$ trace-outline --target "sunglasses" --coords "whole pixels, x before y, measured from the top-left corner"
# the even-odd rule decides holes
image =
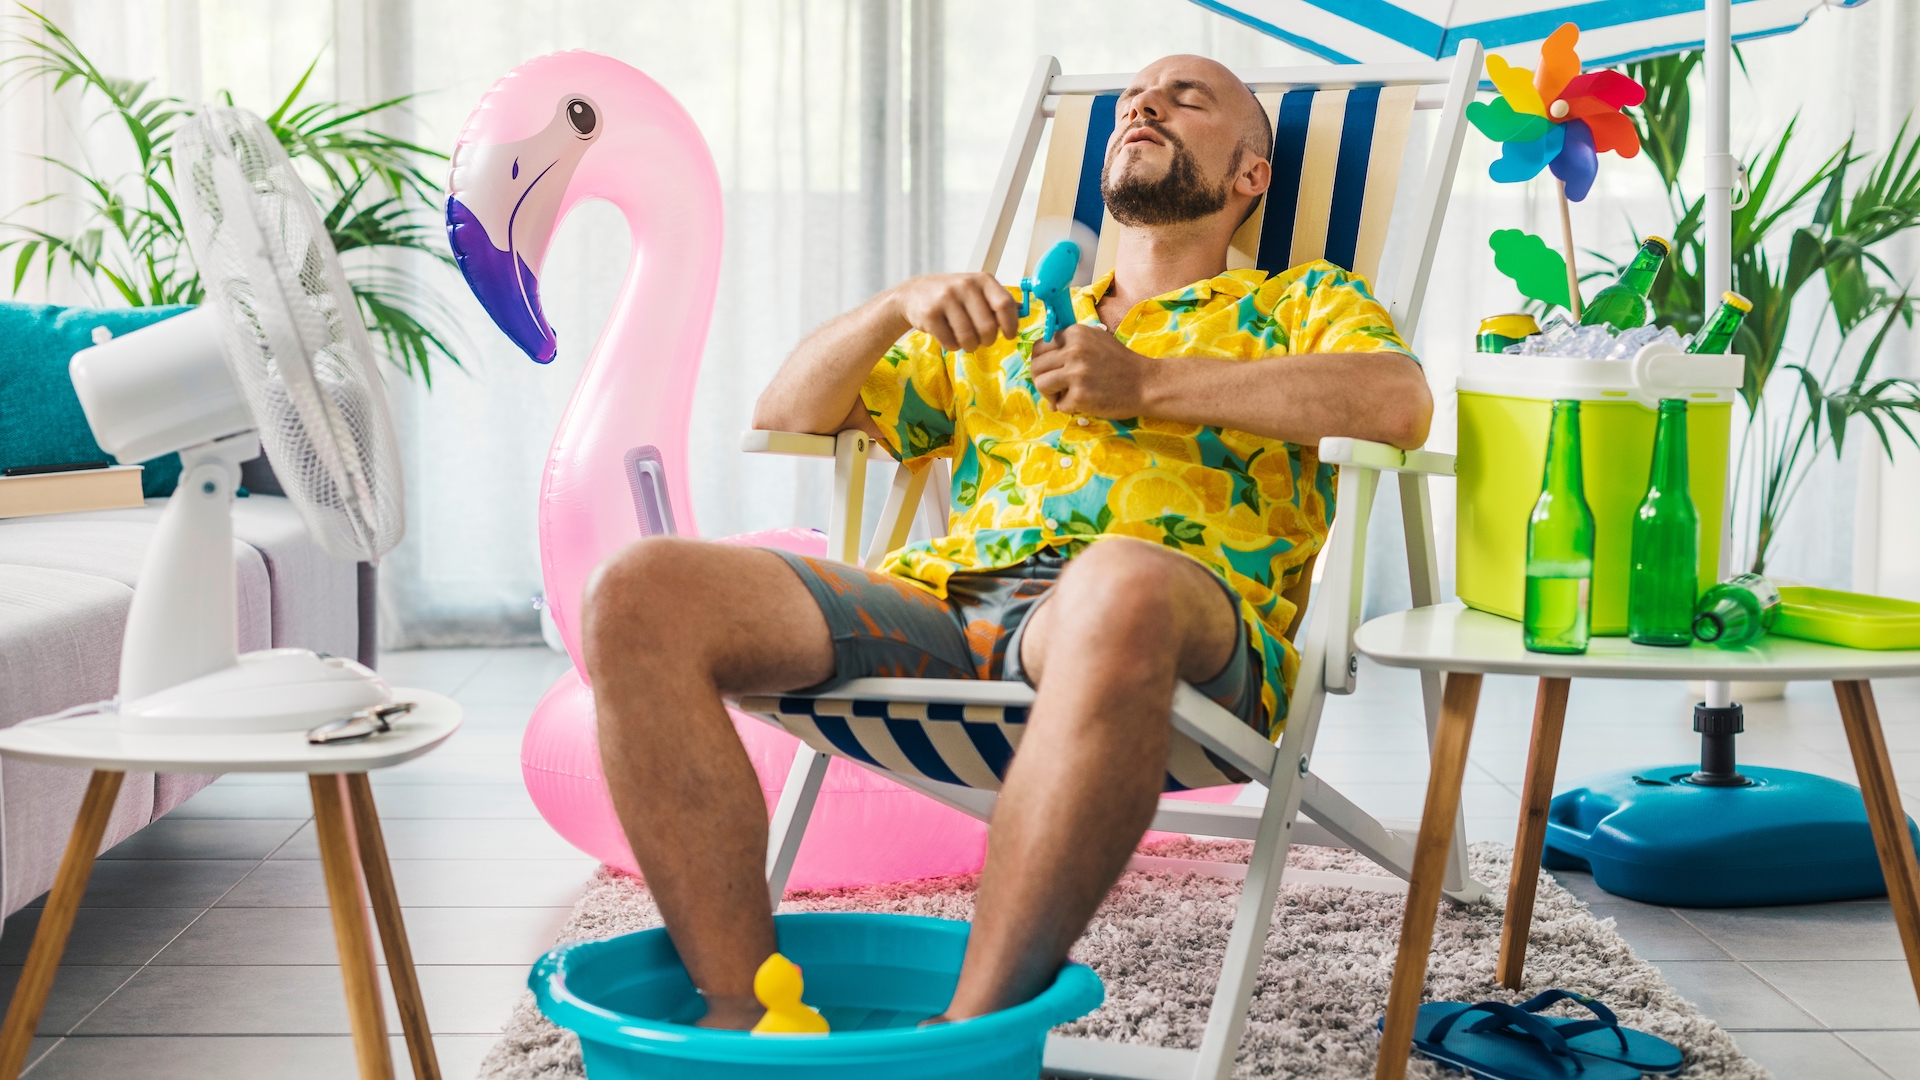
[[[307,742],[318,745],[344,743],[362,740],[392,731],[392,721],[412,711],[416,704],[412,702],[400,702],[361,710],[346,717],[311,729],[307,734]]]

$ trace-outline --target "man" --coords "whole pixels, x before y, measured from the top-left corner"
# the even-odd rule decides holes
[[[634,853],[715,1027],[747,1028],[760,1017],[751,978],[775,945],[763,879],[768,817],[756,777],[721,705],[721,694],[781,693],[873,674],[1028,680],[1038,695],[996,807],[968,954],[947,1019],[964,1019],[1024,1001],[1047,985],[1149,825],[1163,781],[1175,682],[1185,679],[1266,735],[1279,731],[1298,658],[1286,638],[1297,607],[1287,596],[1326,537],[1334,491],[1313,450],[1323,436],[1352,436],[1416,448],[1426,438],[1432,402],[1420,369],[1363,282],[1323,262],[1275,276],[1225,269],[1229,240],[1269,186],[1270,124],[1250,90],[1214,61],[1178,55],[1149,65],[1120,97],[1101,187],[1120,234],[1112,273],[1077,291],[1077,324],[1041,345],[1036,310],[1023,330],[1011,295],[988,274],[934,274],[906,281],[819,329],[799,345],[757,403],[755,427],[822,433],[863,427],[901,458],[955,458],[951,535],[895,553],[882,573],[776,552],[665,538],[640,541],[607,562],[589,587],[585,636],[606,774]]]

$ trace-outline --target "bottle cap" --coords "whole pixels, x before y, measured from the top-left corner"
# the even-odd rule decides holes
[[[1643,240],[1643,246],[1646,244],[1658,244],[1663,253],[1670,253],[1671,247],[1670,242],[1664,237],[1650,235]]]
[[[1722,301],[1744,313],[1750,313],[1752,305],[1748,299],[1736,292],[1729,290],[1723,293]]]

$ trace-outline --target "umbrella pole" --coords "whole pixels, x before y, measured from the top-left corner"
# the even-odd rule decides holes
[[[1732,49],[1730,23],[1731,0],[1707,0],[1705,7],[1704,63],[1707,100],[1706,135],[1706,180],[1704,226],[1703,304],[1712,305],[1731,285],[1731,193],[1734,161],[1729,152],[1730,80]],[[1728,512],[1723,515],[1718,577],[1724,580],[1729,574],[1733,534],[1732,489],[1728,489]],[[1707,683],[1707,704],[1731,703],[1731,684],[1723,682]]]
[[[1575,250],[1570,215],[1570,206],[1564,181],[1557,181],[1560,219],[1562,227],[1563,251],[1565,260],[1569,298],[1569,308],[1576,322],[1582,317],[1583,309],[1578,273],[1575,262]]]

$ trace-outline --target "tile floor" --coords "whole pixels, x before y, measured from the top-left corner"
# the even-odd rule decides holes
[[[99,863],[31,1059],[34,1080],[135,1074],[153,1080],[242,1076],[264,1080],[351,1076],[351,1049],[303,779],[257,776],[226,778],[104,856]],[[530,962],[547,948],[593,866],[541,822],[520,785],[516,751],[525,717],[566,661],[540,648],[389,653],[382,668],[393,681],[451,694],[467,707],[466,727],[440,752],[373,778],[445,1075],[470,1078],[509,1012]],[[1734,911],[1671,910],[1602,893],[1582,874],[1563,878],[1687,996],[1733,1031],[1741,1046],[1783,1080],[1920,1079],[1920,1016],[1885,900]],[[1425,751],[1415,675],[1367,666],[1354,696],[1331,701],[1314,758],[1315,770],[1379,816],[1417,817],[1424,793]],[[1584,682],[1574,687],[1559,773],[1564,788],[1588,772],[1696,758],[1683,685]],[[1512,841],[1531,713],[1532,683],[1489,676],[1482,696],[1465,804],[1470,839]],[[1851,761],[1828,688],[1799,683],[1785,701],[1749,705],[1741,760],[1852,778]],[[1920,813],[1920,679],[1877,686],[1883,721],[1910,812]],[[9,918],[0,937],[0,994],[16,979],[39,912],[33,906]]]

